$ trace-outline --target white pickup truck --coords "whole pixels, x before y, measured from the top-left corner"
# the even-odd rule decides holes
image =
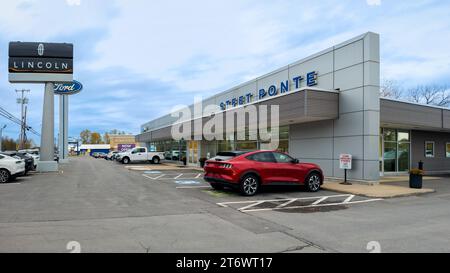
[[[119,153],[116,158],[118,161],[123,163],[124,164],[128,164],[132,162],[138,162],[149,161],[155,164],[159,164],[164,157],[164,153],[160,152],[148,152],[146,147],[137,147],[127,151]]]

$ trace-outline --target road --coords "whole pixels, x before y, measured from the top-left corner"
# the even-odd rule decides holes
[[[20,178],[14,183],[0,185],[0,252],[68,252],[68,242],[78,242],[82,252],[317,252],[368,252],[367,245],[374,240],[384,252],[450,252],[450,178],[434,181],[439,189],[437,193],[422,196],[385,200],[372,200],[361,197],[339,197],[338,193],[323,191],[312,194],[296,188],[271,188],[252,198],[242,197],[231,191],[218,192],[210,189],[202,182],[198,172],[181,170],[151,172],[103,160],[88,158],[72,158],[70,164],[62,166],[60,173],[52,174],[37,174],[24,178]],[[275,209],[282,204],[289,203],[290,209]],[[314,201],[324,206],[308,207]],[[353,199],[350,203],[343,204],[345,199]]]

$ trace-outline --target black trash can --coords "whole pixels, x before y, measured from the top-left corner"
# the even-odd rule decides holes
[[[422,189],[423,185],[423,175],[415,174],[410,174],[410,181],[409,179],[410,184],[410,188],[418,189]]]

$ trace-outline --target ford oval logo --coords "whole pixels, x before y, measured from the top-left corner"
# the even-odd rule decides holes
[[[78,93],[82,90],[83,86],[80,82],[74,80],[73,82],[69,83],[55,83],[54,92],[55,94],[64,95],[72,95]]]

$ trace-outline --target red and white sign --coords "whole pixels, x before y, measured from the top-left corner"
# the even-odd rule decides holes
[[[349,170],[353,169],[352,168],[352,155],[348,154],[341,154],[340,157],[340,169]]]

